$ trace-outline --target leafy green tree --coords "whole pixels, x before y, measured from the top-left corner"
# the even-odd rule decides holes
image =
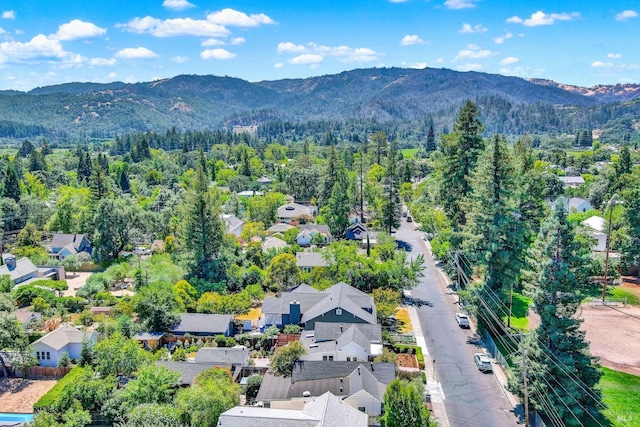
[[[460,109],[454,125],[454,133],[447,135],[443,135],[440,147],[444,154],[436,164],[439,180],[439,198],[447,215],[452,221],[455,227],[463,226],[466,222],[466,210],[464,206],[468,196],[471,192],[470,178],[480,154],[484,146],[482,135],[484,128],[480,120],[481,110],[472,102],[468,99],[464,106]]]
[[[330,230],[331,234],[335,237],[340,237],[344,235],[347,228],[349,225],[350,201],[346,189],[341,181],[339,180],[335,182],[331,196],[328,200],[327,205],[322,210],[323,215]]]
[[[66,368],[67,367],[71,365],[71,360],[68,352],[63,352],[58,361],[58,367]]]
[[[601,374],[595,358],[589,354],[589,343],[585,339],[585,332],[579,329],[583,320],[574,316],[589,285],[588,250],[576,241],[574,230],[568,222],[562,201],[558,201],[548,219],[543,223],[539,237],[531,252],[531,293],[536,311],[540,316],[540,324],[525,342],[528,354],[534,356],[528,365],[529,385],[536,392],[529,395],[538,410],[544,413],[551,410],[558,414],[567,426],[582,425],[581,421],[589,416],[584,410],[595,416],[601,404],[601,397],[597,387]],[[544,406],[537,396],[546,396],[547,402]]]
[[[0,294],[5,293],[7,293],[11,291],[14,285],[14,283],[10,275],[6,274],[2,275],[0,275]],[[0,307],[0,310],[2,310],[2,307]],[[13,305],[13,300],[12,302],[12,307]]]
[[[185,280],[181,280],[174,284],[173,287],[174,295],[180,311],[185,312],[191,312],[195,311],[196,307],[196,303],[198,296],[198,292],[190,283]]]
[[[257,395],[264,377],[261,375],[254,374],[248,377],[247,382],[245,386],[245,395],[248,401],[251,402],[255,399]]]
[[[274,257],[266,270],[265,277],[265,285],[275,291],[280,292],[284,291],[300,283],[300,271],[298,268],[295,256],[287,253],[283,253]]]
[[[7,166],[4,180],[4,184],[2,196],[13,200],[17,203],[20,199],[21,192],[19,184],[18,176],[16,172],[15,166],[13,162],[9,162]]]
[[[401,299],[400,292],[389,289],[375,288],[372,293],[372,296],[376,305],[376,315],[379,323],[393,315],[397,309]]]
[[[173,288],[170,284],[162,282],[156,282],[146,286],[142,287],[136,295],[134,309],[138,313],[140,321],[151,331],[167,331],[176,324],[179,319],[178,311],[179,307],[174,292]]]
[[[109,174],[108,168],[105,168],[103,162],[97,157],[93,162],[91,173],[89,177],[89,187],[91,191],[91,196],[94,203],[96,203],[102,200],[110,194],[112,182]]]
[[[86,366],[92,366],[96,360],[95,343],[85,338],[82,342],[81,347],[79,364],[83,367]]]
[[[319,185],[321,173],[314,157],[305,155],[296,159],[288,165],[285,180],[289,193],[293,195],[296,200],[308,201],[317,196],[317,190]]]
[[[223,248],[223,240],[224,228],[220,216],[219,197],[214,194],[213,190],[209,188],[209,179],[200,161],[196,173],[195,188],[189,192],[185,202],[184,235],[185,246],[190,253],[191,259],[190,271],[193,276],[200,278],[207,278],[212,276],[215,267],[215,263],[221,256]]]
[[[298,341],[293,341],[282,347],[277,348],[273,356],[271,357],[269,366],[274,375],[287,377],[292,374],[296,361],[307,352],[303,345]]]
[[[284,326],[283,333],[288,334],[299,334],[301,329],[299,325],[293,324],[289,324]]]
[[[384,427],[404,427],[409,426],[426,427],[430,427],[429,415],[429,411],[424,405],[422,399],[422,393],[418,390],[418,386],[405,380],[394,379],[387,387],[384,397],[385,407],[385,412],[381,420]]]
[[[384,179],[384,196],[382,203],[381,222],[388,234],[391,234],[393,228],[399,227],[401,222],[401,211],[402,205],[399,193],[399,184],[397,172],[396,146],[395,142],[391,142],[387,159],[386,173]]]
[[[624,201],[624,221],[626,225],[627,234],[628,238],[624,240],[622,248],[623,263],[628,267],[640,262],[640,187],[637,183],[630,186],[621,194]]]
[[[144,366],[137,370],[136,374],[134,379],[128,382],[125,388],[125,399],[134,407],[141,404],[152,403],[166,404],[171,403],[181,376],[180,372],[171,371],[164,366],[157,366],[152,364]]]
[[[120,254],[132,239],[135,228],[138,218],[135,208],[127,199],[120,198],[116,199],[107,198],[99,199],[93,219],[95,230],[94,236],[92,241],[98,258],[103,262],[107,262],[118,258]]]
[[[31,154],[36,148],[29,140],[24,140],[20,147],[18,151],[18,156],[22,158],[25,158]]]
[[[150,403],[137,406],[129,413],[128,421],[121,425],[124,427],[184,427],[184,424],[180,420],[180,411],[176,408],[169,404],[164,404]]]
[[[135,340],[126,338],[120,332],[116,332],[95,345],[96,370],[103,375],[107,375],[112,374],[116,376],[121,375],[128,376],[132,374],[149,359],[149,353],[139,347],[139,343]]]

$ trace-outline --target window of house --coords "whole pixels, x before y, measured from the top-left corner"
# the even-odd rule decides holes
[[[50,352],[46,352],[46,359],[49,360],[50,360]]]
[[[347,356],[346,361],[351,361],[351,359],[352,358],[348,357]]]
[[[327,360],[332,361],[334,360],[334,358],[332,355],[327,357],[330,358]]]
[[[36,352],[36,356],[39,361],[40,359],[40,352]]]
[[[359,405],[358,410],[362,412],[366,412],[366,407],[362,406],[360,406]]]
[[[326,356],[323,356],[322,360],[324,361],[328,361],[328,356],[324,355]]]
[[[342,315],[342,310],[341,308],[337,308],[336,311],[336,315]]]

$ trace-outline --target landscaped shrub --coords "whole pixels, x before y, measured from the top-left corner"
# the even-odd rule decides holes
[[[44,410],[57,402],[61,398],[64,387],[68,384],[76,382],[81,378],[84,372],[84,367],[76,366],[69,372],[52,388],[33,405],[34,411]]]

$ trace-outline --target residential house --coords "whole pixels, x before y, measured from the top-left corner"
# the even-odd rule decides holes
[[[560,176],[559,179],[563,184],[563,187],[565,188],[574,187],[572,188],[578,187],[583,184],[585,184],[585,179],[580,176]]]
[[[30,329],[31,325],[36,321],[42,317],[41,313],[30,311],[27,307],[14,310],[14,314],[25,330]]]
[[[271,249],[280,250],[281,250],[289,246],[285,241],[277,237],[271,236],[266,239],[262,245],[263,251],[267,251]]]
[[[350,406],[334,394],[327,392],[317,397],[309,398],[301,409],[297,410],[280,409],[245,406],[236,406],[222,413],[218,422],[218,427],[252,427],[256,426],[265,427],[366,427],[368,423],[368,418],[366,414]]]
[[[186,313],[181,313],[179,322],[169,330],[176,336],[183,336],[187,334],[194,336],[215,336],[220,335],[229,336],[233,335],[233,320],[231,315],[225,314],[208,314]]]
[[[278,221],[285,223],[289,223],[295,219],[299,217],[304,216],[314,217],[317,213],[317,206],[310,206],[302,205],[297,203],[291,202],[279,207],[277,210],[277,215]]]
[[[240,237],[244,225],[244,221],[238,218],[232,214],[222,214],[221,217],[225,225],[227,234],[232,234],[238,237]]]
[[[299,269],[302,271],[309,273],[315,268],[322,267],[327,267],[328,263],[324,256],[324,252],[318,252],[305,251],[301,252],[296,252],[296,263]]]
[[[300,341],[308,353],[300,358],[305,360],[350,361],[369,361],[382,354],[381,326],[379,324],[355,323],[316,322],[314,330],[301,334]]]
[[[38,269],[29,258],[25,257],[18,259],[14,256],[10,254],[2,254],[4,265],[0,266],[0,276],[5,275],[9,275],[14,284],[17,285],[25,282],[31,279],[37,279],[40,275]]]
[[[256,180],[257,183],[263,186],[267,186],[273,183],[273,179],[271,179],[265,176],[262,176]]]
[[[258,191],[250,190],[245,190],[240,192],[239,193],[238,191],[237,196],[243,198],[247,198],[257,196],[263,196],[263,193]]]
[[[320,396],[329,391],[340,398],[343,402],[371,416],[379,416],[382,411],[382,404],[387,385],[396,377],[395,363],[372,363],[331,361],[297,361],[290,377],[275,376],[270,372],[266,373],[257,396],[255,400],[264,402],[265,406],[278,409],[299,409],[314,396]]]
[[[377,324],[376,308],[372,296],[341,282],[321,292],[314,289],[304,284],[289,292],[285,292],[279,297],[269,297],[264,300],[262,311],[262,316],[260,320],[261,327],[273,325],[281,327],[288,324],[304,324],[306,330],[313,330],[316,322],[361,323]]]
[[[593,209],[592,205],[587,199],[575,197],[565,199],[565,207],[568,212],[586,212]]]
[[[180,386],[191,386],[194,382],[197,375],[206,370],[217,367],[217,365],[209,363],[177,362],[179,361],[158,361],[155,366],[163,366],[171,371],[181,373],[180,382]]]
[[[56,367],[60,358],[65,351],[71,359],[80,359],[81,355],[80,353],[83,340],[96,341],[97,337],[96,333],[92,331],[83,331],[68,325],[60,327],[37,340],[32,345],[34,349],[34,354],[38,361],[40,366]]]
[[[50,256],[62,260],[67,257],[81,252],[85,252],[90,255],[92,254],[92,248],[86,234],[54,234],[50,244]]]
[[[160,348],[164,344],[165,332],[139,332],[134,335],[133,339],[139,342],[142,347],[147,350],[154,350]]]
[[[298,245],[303,247],[308,246],[312,244],[312,242],[317,242],[314,238],[318,233],[323,237],[322,242],[324,244],[329,244],[331,241],[331,234],[328,225],[309,224],[299,225],[299,232],[296,237],[296,241]]]
[[[285,223],[278,223],[273,225],[266,230],[268,235],[272,235],[277,233],[281,233],[283,234],[287,232],[289,230],[296,227]]]
[[[195,359],[195,363],[208,363],[218,366],[222,365],[236,367],[240,366],[241,367],[249,366],[249,349],[243,346],[240,346],[231,348],[217,347],[201,347],[196,354]]]
[[[374,247],[377,243],[377,239],[378,233],[374,231],[370,231],[366,226],[360,222],[356,221],[347,228],[345,235],[345,239],[349,240],[353,240],[361,242],[361,247],[366,248],[368,243],[369,247]]]
[[[593,238],[596,242],[592,247],[592,251],[600,252],[604,252],[606,249],[607,236],[604,232],[605,228],[605,218],[595,215],[591,217],[581,222],[581,223],[586,229],[589,236]]]
[[[162,240],[158,239],[153,241],[150,247],[151,252],[154,253],[160,253],[164,252],[164,240]]]

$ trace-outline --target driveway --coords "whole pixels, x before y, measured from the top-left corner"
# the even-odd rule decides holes
[[[481,373],[474,363],[473,354],[481,351],[474,343],[473,334],[470,330],[459,328],[455,319],[455,313],[460,310],[452,293],[435,264],[422,237],[424,233],[414,230],[414,223],[407,223],[405,219],[395,235],[395,239],[411,249],[407,254],[412,258],[422,253],[425,258],[425,276],[411,292],[413,299],[420,302],[416,309],[431,360],[434,371],[435,380],[441,383],[445,407],[450,427],[517,427],[517,419],[513,412],[513,406],[507,398],[494,373]],[[499,369],[495,364],[493,369]]]

